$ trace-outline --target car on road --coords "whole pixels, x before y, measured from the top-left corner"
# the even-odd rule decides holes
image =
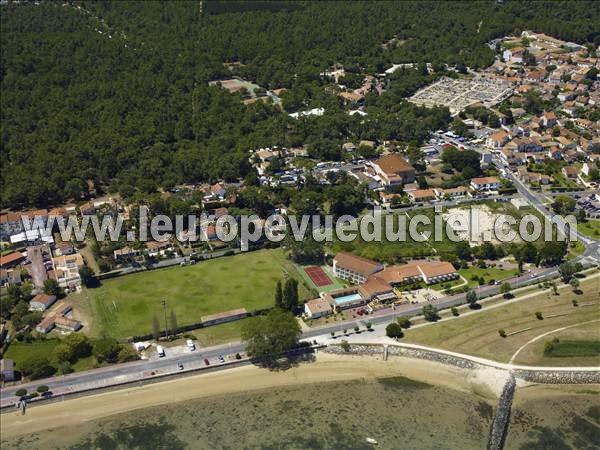
[[[163,347],[159,345],[157,345],[156,350],[159,357],[163,357],[165,356],[165,352]]]
[[[182,371],[184,368],[183,364],[182,363],[178,363],[178,370]]]
[[[210,363],[209,360],[205,358],[204,360],[204,364],[207,366],[211,364]]]
[[[219,355],[218,358],[220,362],[221,363],[225,363],[225,361],[222,355]]]
[[[194,341],[191,339],[187,339],[186,344],[189,350],[191,351],[195,351],[196,347]]]

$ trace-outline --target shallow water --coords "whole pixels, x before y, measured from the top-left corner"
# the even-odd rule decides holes
[[[367,436],[376,439],[382,449],[485,449],[493,409],[488,400],[466,393],[429,385],[398,377],[378,380],[358,380],[349,382],[312,384],[200,399],[139,410],[92,422],[77,429],[61,428],[3,443],[3,448],[132,449],[325,449],[368,449],[374,446],[366,442]]]

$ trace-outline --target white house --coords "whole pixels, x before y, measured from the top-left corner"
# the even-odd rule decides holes
[[[488,191],[494,191],[499,189],[501,185],[500,180],[496,177],[480,177],[472,179],[470,184],[473,189],[477,191],[487,190]]]

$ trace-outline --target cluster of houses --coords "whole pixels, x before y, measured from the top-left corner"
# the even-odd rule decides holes
[[[352,308],[367,304],[372,307],[397,302],[398,298],[395,288],[405,285],[422,282],[428,285],[450,281],[458,278],[459,274],[451,263],[443,261],[415,260],[406,264],[386,267],[381,263],[352,254],[343,252],[337,254],[333,260],[333,272],[336,277],[349,281],[353,285],[345,288],[322,293],[320,297],[306,302],[304,308],[306,317],[313,319],[331,314],[342,309]]]
[[[599,107],[600,97],[599,83],[597,79],[598,58],[579,45],[562,41],[543,34],[524,32],[521,39],[512,39],[516,42],[527,41],[528,47],[520,45],[512,46],[503,52],[503,58],[486,70],[487,75],[509,81],[516,85],[515,94],[509,100],[511,104],[510,112],[515,120],[514,124],[506,124],[506,115],[496,111],[502,122],[502,129],[489,135],[484,142],[487,147],[498,154],[507,167],[517,171],[523,181],[543,185],[556,181],[547,175],[520,169],[530,162],[539,163],[548,160],[561,161],[564,166],[560,172],[562,176],[587,188],[597,187],[598,179],[590,179],[590,172],[599,167],[600,123],[586,118],[587,112]],[[532,91],[538,92],[542,100],[555,102],[556,106],[537,115],[528,114],[523,106],[526,102],[526,95]]]

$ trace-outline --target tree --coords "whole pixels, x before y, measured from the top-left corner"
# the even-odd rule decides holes
[[[33,355],[28,355],[20,362],[19,367],[22,374],[33,380],[50,376],[54,374],[56,370],[51,364],[49,359],[47,356],[32,354]]]
[[[278,280],[276,285],[275,300],[275,306],[282,309],[284,308],[283,294],[281,281]]]
[[[285,283],[283,294],[283,299],[284,305],[286,310],[293,312],[298,308],[299,299],[298,298],[298,284],[297,280],[293,278],[288,278]]]
[[[535,317],[539,320],[543,320],[543,316],[542,312],[537,311],[536,313],[535,311]]]
[[[451,310],[452,315],[456,317],[460,315],[460,314],[457,308],[456,307],[452,307]]]
[[[410,328],[411,324],[409,317],[405,316],[401,316],[397,318],[397,322],[402,328],[406,329]]]
[[[580,281],[576,278],[572,278],[569,282],[574,292],[578,292],[580,285]]]
[[[441,318],[440,317],[437,310],[434,306],[430,304],[425,304],[422,309],[422,313],[424,317],[427,321],[435,322],[439,320]]]
[[[97,280],[94,275],[93,271],[86,265],[83,265],[79,270],[79,275],[83,284],[88,288],[96,286],[97,282]]]
[[[472,259],[472,250],[469,244],[465,241],[460,241],[455,244],[455,253],[456,255],[459,259],[467,261]]]
[[[386,336],[393,338],[402,338],[404,335],[402,328],[398,323],[394,322],[392,322],[386,326]]]
[[[43,286],[43,292],[47,295],[52,295],[56,296],[60,293],[60,288],[58,284],[58,281],[52,278],[49,278],[44,281]]]
[[[576,272],[575,267],[572,263],[568,262],[564,262],[559,266],[558,271],[564,283],[568,283]]]
[[[350,345],[347,340],[342,340],[340,345],[343,351],[348,352],[350,351]]]
[[[301,332],[300,326],[292,313],[278,309],[274,309],[265,316],[254,317],[247,320],[242,327],[241,333],[242,339],[246,344],[246,352],[252,358],[262,362],[272,362],[286,351],[291,349],[297,346]]]
[[[118,353],[118,357],[117,358],[120,363],[138,360],[139,356],[135,350],[130,346],[122,346]]]
[[[20,388],[15,392],[15,396],[18,397],[22,397],[26,396],[28,391],[24,388]]]
[[[119,351],[121,347],[115,338],[106,337],[96,340],[93,344],[93,353],[96,358],[98,362],[107,362],[112,363],[117,361]]]
[[[471,308],[475,308],[477,305],[478,298],[477,293],[473,290],[469,290],[466,295],[466,300],[469,305]]]
[[[501,330],[498,330],[499,335],[503,338],[505,338],[507,335],[504,329],[499,329]]]
[[[548,241],[543,244],[539,252],[539,257],[540,261],[548,265],[558,264],[562,261],[567,252],[567,247],[564,242],[552,241]]]
[[[501,285],[500,290],[500,292],[503,294],[504,298],[510,298],[511,296],[510,291],[511,293],[512,288],[510,284],[511,283],[505,282]]]
[[[176,314],[174,310],[175,309],[171,309],[170,315],[171,325],[171,333],[174,337],[177,333],[177,328],[178,330]]]

